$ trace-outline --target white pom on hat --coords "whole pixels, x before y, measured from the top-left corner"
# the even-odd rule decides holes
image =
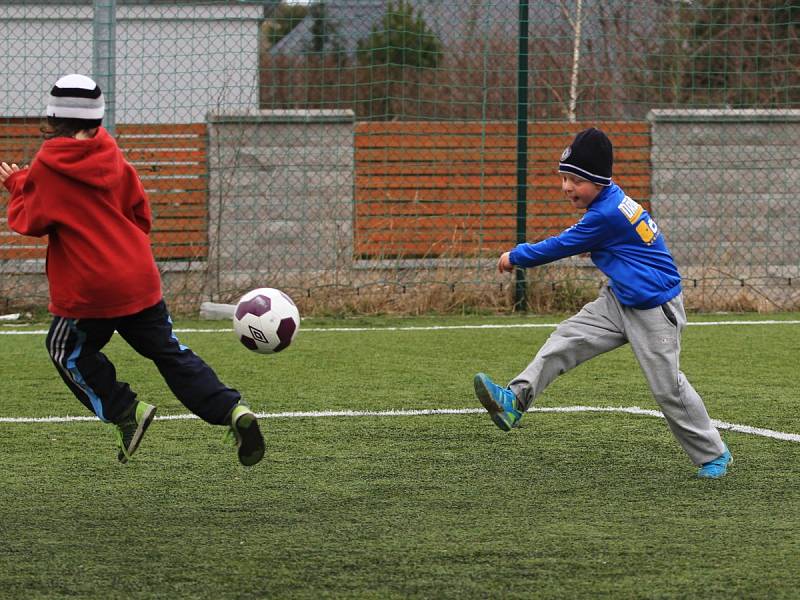
[[[52,88],[47,101],[46,114],[49,117],[65,118],[87,120],[87,125],[100,126],[104,113],[104,98],[98,85],[89,77],[78,74],[69,74],[59,79]]]

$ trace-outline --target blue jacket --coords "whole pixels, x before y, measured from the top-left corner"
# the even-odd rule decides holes
[[[560,234],[533,244],[528,243],[518,244],[510,254],[510,262],[521,267],[539,266],[569,256],[590,252],[591,260],[610,280],[609,284],[621,304],[639,309],[653,308],[666,302],[681,293],[681,277],[656,223],[641,206],[625,194],[620,187],[613,183],[602,191],[589,206],[580,221]]]

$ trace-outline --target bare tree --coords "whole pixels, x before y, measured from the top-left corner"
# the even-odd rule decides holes
[[[571,68],[569,99],[568,107],[566,116],[569,122],[576,122],[576,116],[578,78],[580,68],[581,48],[582,38],[581,34],[583,14],[582,13],[582,0],[576,0],[575,17],[573,18],[570,12],[566,7],[566,3],[562,1],[562,10],[574,33],[573,38],[573,48]]]

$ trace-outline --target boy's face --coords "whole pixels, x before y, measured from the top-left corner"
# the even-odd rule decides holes
[[[587,180],[568,173],[561,173],[561,185],[564,195],[576,209],[586,209],[601,191],[602,186]]]

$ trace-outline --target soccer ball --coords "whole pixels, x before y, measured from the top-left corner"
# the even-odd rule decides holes
[[[280,290],[272,288],[258,288],[244,294],[238,302],[233,317],[233,328],[241,343],[251,351],[264,354],[280,352],[290,345],[299,328],[300,320],[298,309],[289,296]]]

